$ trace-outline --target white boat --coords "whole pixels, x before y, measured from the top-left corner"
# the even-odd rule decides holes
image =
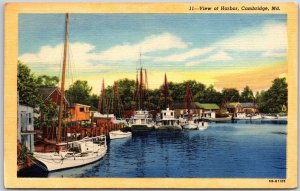
[[[263,119],[261,118],[263,117],[259,114],[250,114],[246,116],[246,119],[255,120]]]
[[[206,130],[208,127],[208,122],[202,121],[199,122],[197,127],[199,127],[196,129],[201,130]]]
[[[137,110],[139,111],[135,111],[134,116],[130,119],[129,124],[129,126],[133,132],[136,131],[148,131],[153,129],[155,125],[155,124],[149,111],[145,110]]]
[[[158,130],[180,130],[182,129],[179,123],[179,120],[175,118],[175,114],[174,110],[170,110],[168,107],[166,110],[162,110],[160,114],[157,117],[157,122],[155,128]]]
[[[237,120],[241,120],[249,118],[247,117],[245,112],[236,112],[235,114],[234,112],[234,116],[233,119]]]
[[[278,116],[270,115],[264,115],[263,114],[262,119],[267,120],[277,120],[278,118]]]
[[[193,121],[189,120],[191,121],[188,121],[184,124],[182,126],[183,129],[195,130],[198,129],[198,124]]]
[[[132,133],[130,132],[124,132],[120,130],[116,130],[118,131],[111,131],[109,134],[111,140],[116,139],[118,139],[130,137],[132,136]]]
[[[244,112],[237,112],[239,113],[235,113],[233,119],[236,120],[253,120],[262,119],[262,116],[259,114],[248,114],[248,115]]]
[[[39,162],[38,166],[47,171],[54,171],[82,166],[88,164],[92,163],[99,160],[104,157],[107,151],[106,139],[107,138],[103,135],[95,137],[89,138],[85,138],[79,141],[64,143],[56,144],[60,147],[65,147],[65,150],[57,152],[50,152],[46,153],[34,152],[33,155]]]

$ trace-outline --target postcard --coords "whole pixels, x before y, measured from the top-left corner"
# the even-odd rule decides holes
[[[189,189],[206,188],[268,188],[273,189],[297,187],[297,130],[298,124],[297,87],[298,16],[296,3],[8,3],[5,7],[4,136],[4,180],[6,188],[146,188],[150,189],[163,188]]]

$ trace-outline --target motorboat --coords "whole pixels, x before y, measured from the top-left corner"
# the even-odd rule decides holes
[[[118,139],[130,137],[132,136],[132,133],[128,131],[129,132],[124,132],[120,130],[115,130],[117,131],[113,131],[109,132],[109,135],[111,140],[116,139]]]

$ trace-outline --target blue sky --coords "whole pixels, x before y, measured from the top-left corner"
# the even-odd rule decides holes
[[[70,64],[73,68],[71,72],[76,79],[87,80],[97,93],[103,77],[110,85],[115,80],[125,77],[134,79],[135,68],[139,60],[139,51],[142,51],[142,62],[149,72],[149,87],[157,87],[163,82],[163,73],[166,71],[171,81],[180,81],[192,79],[208,84],[214,84],[219,90],[230,85],[239,89],[252,82],[253,78],[240,79],[239,84],[234,85],[232,76],[241,76],[248,71],[258,74],[256,79],[265,79],[258,86],[253,83],[252,88],[259,90],[266,88],[275,77],[286,75],[286,56],[287,48],[286,15],[274,14],[270,15],[266,14],[70,14],[69,30],[70,50]],[[19,14],[19,59],[30,66],[36,74],[59,75],[59,70],[62,58],[62,46],[64,35],[64,14]],[[263,72],[267,68],[277,69],[271,76]],[[268,75],[267,79],[264,75]]]

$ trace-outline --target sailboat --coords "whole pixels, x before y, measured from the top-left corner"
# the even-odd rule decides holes
[[[162,95],[163,101],[162,107],[166,108],[167,109],[161,110],[158,114],[156,118],[156,122],[155,129],[160,130],[180,130],[182,129],[180,125],[179,124],[179,120],[175,118],[175,111],[170,109],[169,107],[172,105],[172,99],[169,90],[167,78],[166,74],[165,73],[164,84],[162,88],[162,92],[163,96]],[[159,108],[161,104],[159,102]]]
[[[123,115],[122,103],[121,99],[119,95],[118,88],[118,84],[119,83],[115,82],[113,88],[112,105],[111,107],[113,111],[111,112],[114,113],[116,117],[122,117]],[[132,133],[128,131],[120,130],[117,130],[109,132],[109,136],[111,140],[116,139],[118,139],[130,137],[132,136]],[[113,123],[117,124],[121,124],[121,123],[125,124],[127,122],[123,120],[115,118],[113,121]]]
[[[131,127],[132,132],[143,131],[148,131],[154,128],[155,124],[153,120],[153,118],[150,112],[144,109],[144,101],[148,83],[147,78],[147,72],[141,65],[141,51],[140,53],[140,68],[137,68],[136,83],[136,88],[135,97],[137,109],[132,117],[129,122],[129,127]],[[140,80],[138,80],[138,73],[140,77]],[[143,76],[145,73],[145,81]]]
[[[194,130],[198,128],[198,126],[194,121],[192,118],[191,111],[190,111],[191,109],[192,99],[193,101],[192,97],[192,93],[188,82],[186,92],[186,97],[185,101],[187,105],[188,110],[187,112],[188,116],[187,114],[187,120],[183,123],[182,128],[185,129]]]
[[[61,91],[60,104],[59,111],[58,126],[56,129],[56,142],[52,143],[55,147],[55,151],[44,150],[46,152],[34,152],[33,154],[34,158],[38,161],[37,165],[46,171],[54,171],[81,166],[94,162],[103,158],[107,151],[106,138],[107,137],[103,135],[94,137],[86,137],[78,141],[66,142],[61,141],[62,121],[64,106],[64,93],[65,77],[67,61],[68,43],[68,24],[69,16],[70,15],[66,14],[65,21],[65,30],[64,53],[62,70]]]

